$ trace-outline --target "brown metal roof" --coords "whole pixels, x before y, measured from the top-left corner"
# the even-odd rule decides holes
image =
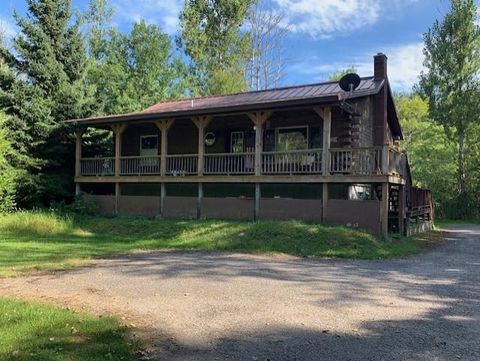
[[[346,95],[340,88],[337,81],[295,86],[259,91],[253,91],[227,95],[196,98],[162,102],[154,105],[141,112],[70,120],[69,122],[80,124],[104,124],[137,120],[148,120],[175,117],[184,117],[198,115],[207,115],[224,114],[242,111],[250,111],[275,107],[285,107],[297,105],[320,103],[332,103],[337,102]],[[357,89],[351,97],[356,98],[377,94],[383,86],[385,81],[375,81],[373,77],[363,77]]]

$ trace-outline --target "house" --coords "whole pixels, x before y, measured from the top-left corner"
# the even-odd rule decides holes
[[[220,96],[215,96],[158,103],[141,112],[72,120],[76,130],[76,191],[90,194],[98,203],[103,213],[128,214],[181,218],[262,219],[300,219],[362,228],[377,235],[385,235],[389,232],[409,233],[430,227],[433,215],[431,192],[413,187],[407,156],[397,150],[403,137],[387,76],[387,58],[383,53],[374,56],[374,76],[361,78],[360,86],[353,92],[344,92],[336,81]],[[113,154],[87,154],[82,147],[82,134],[87,127],[112,130],[114,137]]]

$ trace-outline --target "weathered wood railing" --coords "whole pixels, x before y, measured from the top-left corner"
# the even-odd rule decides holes
[[[204,157],[204,174],[219,175],[242,174],[253,174],[255,165],[255,153],[207,153]]]
[[[179,154],[175,155],[166,155],[166,174],[172,176],[179,176],[196,175],[198,166],[198,154]]]
[[[390,150],[389,148],[389,174],[404,176],[403,175],[405,167],[405,155],[402,153],[396,150],[391,148]]]
[[[406,159],[404,154],[392,149],[382,155],[382,147],[372,147],[368,148],[341,148],[329,150],[328,174],[335,175],[380,175],[384,174],[404,176],[404,172]],[[322,149],[302,150],[278,152],[263,152],[261,162],[261,174],[269,175],[282,174],[322,174],[323,167],[322,160]],[[255,153],[208,153],[204,155],[203,174],[208,175],[253,175],[255,171]],[[120,158],[120,176],[149,175],[160,175],[162,171],[161,162],[161,156],[133,156]],[[198,154],[177,154],[175,155],[166,155],[165,174],[169,176],[183,176],[198,175]],[[115,157],[98,158],[80,158],[80,176],[115,176]],[[384,168],[385,162],[389,162]]]
[[[121,157],[121,168],[120,175],[156,175],[160,174],[160,156],[141,156],[143,157],[135,156],[128,157]]]
[[[365,175],[382,174],[382,166],[381,162],[382,156],[382,147],[372,147],[370,148],[348,148],[330,149],[330,173],[335,174],[344,174]]]
[[[115,157],[106,157],[100,158],[94,157],[96,158],[80,158],[80,174],[83,176],[113,176],[115,173]]]
[[[266,152],[262,153],[262,174],[318,174],[322,173],[322,149],[310,149],[308,150],[289,151],[281,152]]]

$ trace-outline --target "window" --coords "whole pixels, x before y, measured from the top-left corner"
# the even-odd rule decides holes
[[[303,150],[308,148],[308,127],[297,127],[293,128],[277,128],[276,145],[276,151],[282,151]]]
[[[156,135],[150,135],[146,136],[141,136],[140,139],[140,155],[143,156],[150,156],[157,155],[158,151],[158,136]]]
[[[240,153],[244,152],[245,146],[245,141],[244,132],[240,131],[233,131],[235,132],[231,132],[231,152],[234,153]]]

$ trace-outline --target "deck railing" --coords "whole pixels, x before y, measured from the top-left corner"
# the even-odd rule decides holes
[[[387,158],[385,152],[382,153],[382,147],[371,147],[369,148],[341,148],[329,150],[328,174],[335,175],[382,175],[388,170],[388,175],[398,175],[403,176],[406,160],[405,155],[390,148]],[[305,150],[274,152],[263,152],[261,156],[261,174],[269,175],[306,174],[322,174],[323,169],[322,158],[322,149],[309,149]],[[203,170],[203,175],[253,175],[255,171],[255,153],[250,152],[246,153],[208,153],[204,155]],[[133,156],[120,158],[120,175],[124,176],[147,175],[160,175],[162,171],[160,156]],[[165,174],[169,176],[184,176],[199,175],[198,166],[199,160],[197,154],[177,154],[175,155],[166,155]],[[115,176],[115,157],[98,158],[80,158],[80,176]],[[383,167],[386,160],[388,162],[387,167]]]
[[[310,149],[308,150],[285,151],[281,152],[262,152],[262,174],[318,174],[322,173],[322,149]]]
[[[382,166],[381,162],[382,156],[382,147],[374,147],[372,148],[348,148],[330,149],[330,173],[335,174],[342,174],[367,175],[382,174]]]
[[[115,157],[106,157],[100,158],[94,157],[96,158],[84,158],[80,159],[80,174],[83,176],[111,176],[115,175]]]
[[[156,175],[160,174],[160,156],[132,156],[128,157],[121,157],[121,175]]]
[[[210,153],[204,155],[204,174],[217,175],[253,174],[255,165],[255,153]]]
[[[179,154],[175,155],[166,155],[166,174],[172,176],[179,176],[196,175],[198,166],[198,154]]]
[[[406,159],[404,154],[394,149],[389,149],[389,174],[403,176],[405,163]]]

